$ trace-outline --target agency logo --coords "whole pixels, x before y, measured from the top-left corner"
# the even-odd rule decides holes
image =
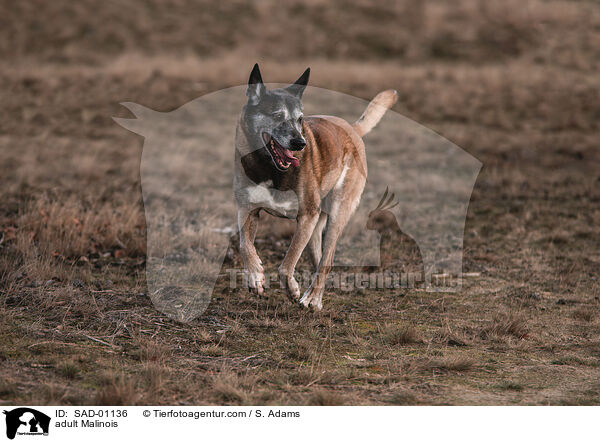
[[[10,411],[2,411],[6,416],[6,434],[9,439],[14,439],[16,435],[34,436],[37,435],[48,435],[51,418],[45,414],[32,408],[21,407]]]

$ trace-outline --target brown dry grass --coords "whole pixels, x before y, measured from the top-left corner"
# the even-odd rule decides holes
[[[461,372],[470,370],[475,364],[475,360],[471,357],[460,355],[454,355],[454,356],[439,358],[434,358],[428,359],[422,362],[422,369],[429,371],[448,371]]]
[[[419,335],[417,330],[413,327],[409,325],[402,325],[386,324],[382,331],[382,340],[387,344],[395,346],[400,345],[413,344],[419,342]]]
[[[503,314],[495,315],[492,320],[492,324],[483,331],[483,336],[487,338],[492,337],[514,337],[520,339],[526,338],[528,333],[528,329],[526,320],[522,314],[516,313],[510,313],[508,314]]]
[[[95,401],[95,405],[110,405],[114,406],[123,405],[135,405],[137,398],[136,388],[134,383],[131,379],[127,379],[123,376],[117,376],[115,377],[111,377],[105,380],[105,384],[99,388]]]
[[[181,2],[179,9],[164,1],[94,4],[87,0],[75,3],[35,1],[0,5],[0,54],[5,62],[0,68],[3,86],[0,124],[0,403],[108,404],[598,404],[600,353],[598,311],[600,307],[599,163],[600,80],[597,74],[600,43],[600,7],[592,1],[541,0],[490,2],[477,0],[377,2],[355,1],[339,9],[323,1],[241,3]],[[141,139],[116,125],[110,116],[131,116],[117,103],[132,100],[162,111],[171,110],[207,92],[243,83],[256,59],[269,81],[290,81],[309,64],[312,68],[311,84],[369,98],[383,88],[397,88],[401,97],[395,110],[437,131],[484,162],[474,191],[465,226],[464,270],[479,275],[465,280],[462,292],[445,294],[408,290],[329,291],[321,315],[301,310],[276,289],[258,298],[239,288],[231,290],[226,279],[219,279],[209,308],[201,318],[184,325],[166,319],[149,302],[145,278],[146,231],[139,176]],[[259,233],[259,252],[269,270],[276,271],[292,231],[289,223],[264,220]],[[241,266],[234,246],[221,271]]]

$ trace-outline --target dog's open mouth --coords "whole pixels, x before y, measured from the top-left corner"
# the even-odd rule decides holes
[[[263,131],[262,137],[266,147],[270,154],[277,168],[282,171],[287,170],[292,163],[296,167],[298,167],[300,163],[299,159],[293,156],[292,151],[282,146],[271,136],[267,133]]]

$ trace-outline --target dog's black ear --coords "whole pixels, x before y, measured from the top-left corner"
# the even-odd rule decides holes
[[[295,83],[287,87],[286,90],[295,95],[299,98],[302,98],[302,95],[308,83],[310,74],[310,66],[304,72],[298,79]]]
[[[261,95],[265,92],[265,86],[263,82],[258,63],[256,63],[253,68],[249,78],[248,84],[248,88],[246,94],[249,98],[249,103],[253,105],[257,105],[260,100]]]

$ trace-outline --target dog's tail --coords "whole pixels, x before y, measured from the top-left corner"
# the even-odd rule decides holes
[[[396,90],[391,89],[379,93],[375,97],[368,105],[365,111],[361,116],[352,126],[358,135],[362,137],[371,131],[379,122],[387,110],[391,108],[396,102],[398,98],[398,94]]]

